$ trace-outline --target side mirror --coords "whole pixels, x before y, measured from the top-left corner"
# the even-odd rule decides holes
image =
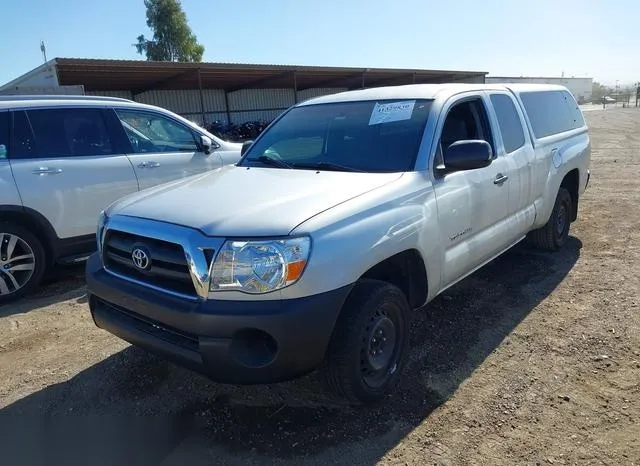
[[[491,164],[493,156],[492,148],[489,143],[483,140],[463,140],[452,143],[446,150],[444,156],[444,166],[447,171],[469,170],[483,168]]]
[[[241,152],[241,156],[245,156],[244,155],[249,148],[253,143],[255,141],[251,140],[247,140],[249,141],[245,141],[242,145]]]
[[[202,149],[205,154],[210,154],[211,150],[216,148],[219,146],[213,142],[211,138],[205,135],[201,135],[200,138],[200,142]]]

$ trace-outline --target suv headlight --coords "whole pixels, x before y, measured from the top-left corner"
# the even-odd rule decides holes
[[[298,237],[299,238],[252,241],[254,240],[240,241],[234,240],[226,241],[218,254],[212,266],[210,291],[220,291],[231,290],[257,294],[271,292],[293,284],[300,278],[305,268],[309,256],[311,242],[309,237]]]

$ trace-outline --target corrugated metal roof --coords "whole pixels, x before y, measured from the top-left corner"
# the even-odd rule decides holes
[[[301,91],[313,88],[354,88],[413,83],[434,83],[464,81],[475,78],[484,78],[487,72],[410,69],[336,67],[227,63],[205,63],[159,62],[135,60],[88,59],[82,58],[55,58],[59,85],[84,85],[86,91],[103,91],[130,90],[135,94],[156,90],[199,89],[200,84],[204,89],[222,89],[230,92],[244,89],[291,88],[295,87]]]

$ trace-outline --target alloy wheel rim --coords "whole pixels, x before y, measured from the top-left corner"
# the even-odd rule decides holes
[[[18,236],[14,234],[0,232],[0,296],[8,295],[16,292],[21,289],[29,282],[35,271],[35,255],[28,243]]]

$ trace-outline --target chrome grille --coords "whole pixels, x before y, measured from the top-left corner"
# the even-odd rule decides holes
[[[170,242],[116,230],[107,230],[103,245],[103,259],[105,267],[110,271],[127,278],[172,292],[195,297],[197,294],[190,273],[185,253],[181,245]],[[134,250],[143,250],[149,261],[149,266],[142,268],[135,264],[133,255]]]

